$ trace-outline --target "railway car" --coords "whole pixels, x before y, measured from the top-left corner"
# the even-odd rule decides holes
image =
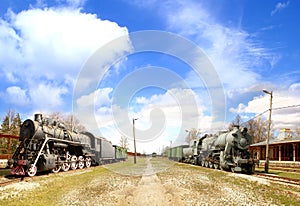
[[[100,138],[95,138],[96,142],[96,151],[95,149],[96,156],[96,160],[100,165],[102,164],[106,164],[114,162],[115,158],[115,149],[112,144],[111,142],[106,139],[102,137]]]
[[[128,158],[127,149],[116,145],[112,145],[112,143],[105,138],[101,137],[97,137],[92,134],[93,133],[87,132],[82,133],[90,138],[89,139],[91,150],[91,154],[93,162],[93,164],[99,165],[111,163],[119,161],[123,161],[127,159]]]
[[[127,149],[116,145],[113,145],[113,146],[115,149],[115,160],[118,161],[125,161],[128,157]]]
[[[178,145],[180,146],[173,147],[168,149],[168,158],[175,161],[182,162],[184,160],[183,151],[184,149],[190,147],[187,145]]]
[[[85,167],[107,163],[111,163],[116,161],[116,147],[112,146],[111,142],[103,138],[99,138],[88,132],[78,133],[67,130],[63,123],[52,120],[48,118],[43,118],[42,114],[36,114],[33,120],[28,119],[24,121],[20,129],[19,146],[12,157],[8,162],[8,165],[11,169],[11,173],[15,175],[23,175],[34,176],[37,172],[48,171],[59,172],[60,170],[67,171],[70,169],[74,170],[78,168],[81,169]],[[128,150],[122,149],[123,153]],[[124,158],[127,157],[123,154]]]

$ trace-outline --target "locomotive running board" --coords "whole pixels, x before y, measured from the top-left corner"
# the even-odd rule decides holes
[[[43,150],[46,144],[49,140],[53,140],[61,142],[70,143],[68,144],[81,146],[83,145],[79,142],[77,143],[76,141],[76,143],[72,141],[59,139],[50,137],[46,137],[44,142],[38,153],[37,158],[35,160],[34,164],[32,165],[33,167],[36,166],[38,159],[39,161],[39,157],[40,157]]]

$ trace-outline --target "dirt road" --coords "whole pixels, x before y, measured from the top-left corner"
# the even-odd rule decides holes
[[[175,163],[166,159],[154,158],[140,159],[136,165],[130,161],[99,167],[65,173],[53,174],[32,179],[0,188],[0,205],[23,205],[102,205],[123,206],[134,205],[139,206],[200,205],[297,205],[300,201],[300,185],[295,185],[281,184],[257,177],[246,175],[227,172],[190,165]]]
[[[147,165],[142,177],[137,187],[133,190],[125,187],[123,191],[121,191],[116,195],[120,197],[117,205],[136,205],[151,206],[156,205],[154,206],[173,205],[183,205],[177,195],[172,192],[167,188],[163,186],[160,180],[155,173],[151,163],[150,159],[146,160]]]

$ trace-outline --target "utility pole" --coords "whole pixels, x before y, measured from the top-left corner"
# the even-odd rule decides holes
[[[137,155],[136,150],[136,146],[135,131],[135,120],[138,120],[138,118],[134,119],[136,118],[133,118],[133,131],[134,145],[134,164],[136,164],[136,157]]]
[[[266,142],[266,153],[265,168],[264,166],[265,173],[268,173],[269,165],[269,143],[270,135],[271,125],[271,121],[272,105],[273,93],[272,91],[270,92],[266,90],[263,90],[263,92],[270,95],[270,106],[269,110],[268,127],[268,132]]]

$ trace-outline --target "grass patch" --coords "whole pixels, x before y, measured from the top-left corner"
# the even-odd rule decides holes
[[[0,176],[3,176],[10,175],[10,169],[0,169]]]
[[[198,197],[204,197],[209,200],[219,199],[218,203],[221,205],[240,205],[242,201],[246,201],[242,204],[255,205],[299,205],[300,197],[300,190],[287,185],[283,185],[266,181],[266,183],[258,181],[254,178],[250,178],[250,174],[248,179],[246,175],[236,175],[230,172],[226,172],[218,170],[177,163],[171,168],[165,172],[158,173],[158,176],[163,180],[167,182],[172,180],[172,184],[180,188],[191,189],[196,193]],[[278,171],[271,171],[275,174],[279,174],[283,176],[283,173]],[[234,204],[231,199],[226,197],[230,197],[237,200]],[[288,178],[293,175],[287,174]],[[172,177],[177,177],[176,179],[172,179]],[[167,181],[165,179],[167,178],[171,178]],[[208,177],[207,181],[204,177]]]
[[[101,175],[109,171],[102,167],[97,167],[81,174],[75,173],[65,174],[61,173],[38,177],[28,181],[29,182],[21,182],[16,188],[12,188],[2,191],[2,197],[0,200],[0,205],[12,206],[25,205],[57,205],[57,202],[62,199],[64,195],[73,190],[79,189],[90,183],[90,181],[98,175]]]
[[[124,175],[139,176],[143,175],[144,172],[147,166],[147,158],[139,157],[137,157],[136,162],[136,164],[134,164],[134,159],[133,157],[129,157],[126,161],[117,163],[104,165],[105,168],[114,172]]]
[[[296,172],[289,172],[277,170],[269,170],[268,173],[271,174],[276,175],[280,177],[284,177],[293,179],[298,180],[300,180],[300,173]],[[260,173],[264,173],[264,169],[262,168],[257,168],[256,167],[255,172]]]

